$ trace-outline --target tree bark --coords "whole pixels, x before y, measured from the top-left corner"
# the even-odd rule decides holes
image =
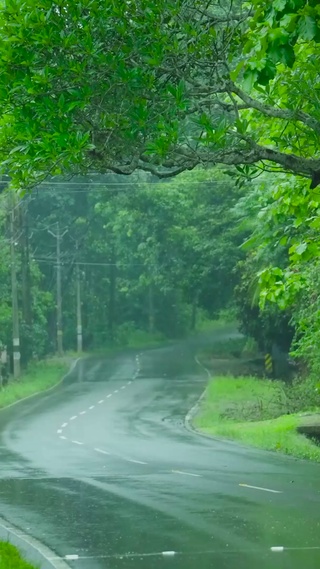
[[[155,330],[155,317],[154,296],[154,287],[153,283],[150,283],[148,289],[148,322],[149,334],[153,334]]]
[[[113,246],[112,248],[111,257],[110,255],[111,262],[109,276],[109,305],[108,309],[109,315],[108,321],[109,327],[109,334],[111,342],[114,342],[115,336],[116,314],[116,296],[117,276],[116,259],[115,250]]]
[[[196,328],[197,318],[198,298],[198,291],[195,291],[194,295],[193,296],[192,306],[191,321],[191,331],[194,331]]]

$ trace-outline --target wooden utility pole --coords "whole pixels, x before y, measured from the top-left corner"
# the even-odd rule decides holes
[[[62,297],[61,274],[61,245],[60,226],[58,221],[57,226],[56,242],[57,244],[57,345],[58,355],[61,356],[63,355],[63,340],[62,317]]]
[[[148,288],[148,314],[149,334],[153,334],[155,330],[155,320],[154,299],[154,286],[152,282],[150,282]]]
[[[24,200],[19,208],[20,212],[19,220],[20,219],[21,234],[20,238],[21,250],[21,300],[22,316],[24,321],[30,329],[32,325],[32,306],[31,283],[30,258],[29,243],[28,210],[28,201]]]
[[[63,356],[63,336],[62,313],[62,294],[61,271],[61,240],[62,238],[68,230],[66,230],[61,236],[59,222],[57,222],[57,229],[56,234],[49,230],[48,231],[52,236],[56,238],[56,246],[57,280],[56,282],[57,290],[57,351],[59,356]]]
[[[76,267],[76,292],[77,314],[77,349],[78,353],[81,353],[83,349],[82,322],[82,318],[81,295],[81,284],[80,269],[78,261]],[[77,252],[78,254],[78,242],[76,245]]]
[[[16,263],[15,246],[15,203],[14,194],[12,194],[10,218],[10,242],[11,264],[12,307],[12,324],[13,346],[13,374],[15,379],[19,377],[21,369],[20,362],[21,355],[20,350],[19,316],[18,296],[17,285]]]

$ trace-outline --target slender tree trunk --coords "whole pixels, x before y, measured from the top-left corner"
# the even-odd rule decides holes
[[[111,342],[113,342],[115,337],[116,313],[116,294],[117,278],[116,257],[114,248],[113,246],[111,256],[111,262],[109,276],[110,279],[109,284],[109,334]]]
[[[197,291],[196,290],[193,296],[192,306],[191,321],[191,331],[194,331],[196,328],[197,318],[198,298],[199,296]]]
[[[155,317],[154,296],[154,287],[153,283],[150,283],[148,289],[148,324],[149,334],[153,334],[155,330]]]

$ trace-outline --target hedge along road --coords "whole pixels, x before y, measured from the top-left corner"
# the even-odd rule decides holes
[[[195,403],[206,385],[207,375],[194,359],[201,340],[197,339],[139,353],[128,352],[107,358],[83,359],[57,391],[25,402],[0,413],[1,431],[0,509],[5,519],[50,548],[53,563],[62,559],[72,568],[83,569],[161,568],[188,569],[218,567],[222,569],[272,568],[313,569],[320,566],[320,537],[319,524],[320,488],[319,465],[240,446],[234,443],[202,437],[185,428],[184,417]]]

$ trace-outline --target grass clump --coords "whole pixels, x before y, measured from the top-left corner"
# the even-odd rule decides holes
[[[305,458],[320,461],[320,448],[296,431],[301,422],[301,417],[298,413],[292,414],[284,414],[287,405],[286,396],[282,383],[250,377],[238,377],[226,376],[216,378],[210,381],[198,413],[194,420],[195,427],[208,434],[235,440],[261,448],[280,452],[300,458]]]
[[[0,408],[3,408],[27,397],[46,390],[56,385],[62,378],[68,370],[69,366],[66,361],[58,360],[56,357],[39,362],[33,364],[29,366],[28,370],[24,372],[18,380],[11,379],[7,385],[2,387],[0,391]]]
[[[36,569],[36,566],[32,565],[28,562],[23,559],[20,554],[17,548],[11,544],[7,542],[0,542],[0,569]]]

